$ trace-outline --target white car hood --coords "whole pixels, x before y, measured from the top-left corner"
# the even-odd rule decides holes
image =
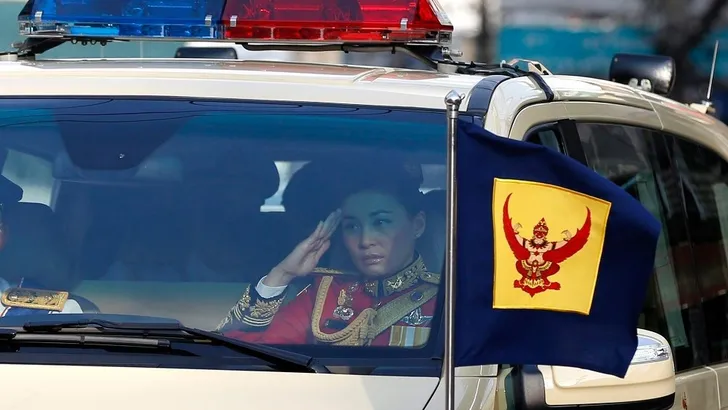
[[[238,408],[249,410],[299,409],[304,410],[423,410],[438,384],[439,378],[284,373],[268,371],[233,371],[79,366],[23,365],[0,365],[0,372],[3,382],[3,407],[11,409],[98,410],[144,410],[148,409],[203,410]]]

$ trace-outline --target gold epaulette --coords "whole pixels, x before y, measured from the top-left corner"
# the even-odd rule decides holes
[[[439,284],[441,279],[441,275],[439,274],[425,271],[420,274],[420,279],[425,282],[437,285]]]
[[[5,307],[16,307],[34,309],[56,311],[62,311],[65,304],[69,297],[69,293],[64,291],[55,291],[24,288],[10,288],[4,291],[0,300]]]

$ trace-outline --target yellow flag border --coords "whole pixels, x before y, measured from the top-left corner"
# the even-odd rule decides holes
[[[548,311],[580,314],[588,317],[593,306],[593,299],[596,292],[596,288],[599,277],[601,261],[606,240],[606,234],[612,203],[608,201],[580,192],[559,186],[542,182],[511,179],[493,178],[493,185],[491,203],[491,214],[493,230],[493,273],[492,271],[493,283],[492,308],[502,310],[517,310],[515,309]],[[600,244],[597,263],[597,271],[594,280],[594,285],[589,300],[589,308],[586,313],[579,311],[568,309],[546,308],[536,308],[529,306],[495,307],[496,303],[496,274],[497,270],[496,266],[498,262],[496,257],[497,253],[496,246],[496,230],[495,228],[497,224],[495,203],[496,195],[496,185],[499,181],[505,184],[519,184],[543,187],[547,187],[566,192],[570,194],[587,198],[606,205],[607,208],[603,222],[604,230],[604,237]]]

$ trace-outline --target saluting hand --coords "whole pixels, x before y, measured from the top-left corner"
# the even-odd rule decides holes
[[[319,222],[316,228],[312,234],[297,245],[292,252],[267,275],[263,282],[268,286],[283,286],[288,285],[291,281],[297,277],[305,276],[311,272],[317,265],[322,256],[329,248],[331,243],[330,239],[341,220],[341,210],[337,209],[328,216],[325,221]]]

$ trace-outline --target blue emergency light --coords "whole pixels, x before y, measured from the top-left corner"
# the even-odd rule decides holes
[[[71,37],[107,38],[157,38],[214,39],[219,37],[218,29],[225,0],[30,0],[19,14],[18,18],[22,35],[47,35],[52,34]]]
[[[411,42],[437,44],[450,41],[453,27],[437,0],[157,0],[29,0],[18,16],[21,35],[32,37],[96,40],[224,40],[237,42],[370,43],[402,43]]]

